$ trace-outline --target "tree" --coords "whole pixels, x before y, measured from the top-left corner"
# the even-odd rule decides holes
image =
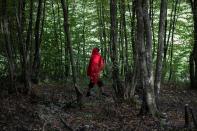
[[[191,5],[192,9],[193,16],[194,26],[194,40],[193,49],[190,56],[190,74],[191,88],[196,88],[197,82],[197,0],[190,0]]]
[[[40,60],[40,51],[41,37],[42,37],[40,32],[40,28],[41,18],[43,6],[42,7],[43,0],[39,0],[38,4],[37,13],[36,21],[35,30],[35,48],[34,59],[32,69],[32,78],[33,82],[37,84],[39,81]]]
[[[140,67],[140,73],[143,90],[143,101],[141,109],[140,114],[143,114],[149,112],[154,116],[158,113],[155,101],[154,91],[153,82],[153,78],[152,55],[152,37],[150,25],[150,21],[148,13],[148,1],[146,0],[138,0],[136,3],[137,24],[137,38],[136,42],[137,50],[139,55],[139,59],[138,59]],[[144,36],[145,38],[146,41],[144,41]]]
[[[17,19],[18,38],[18,43],[20,46],[20,54],[22,58],[21,64],[22,66],[22,79],[24,83],[25,88],[23,90],[24,93],[28,93],[29,90],[30,92],[31,87],[30,70],[30,66],[29,51],[28,47],[29,47],[31,33],[32,23],[32,17],[33,5],[33,1],[31,1],[30,8],[30,15],[28,31],[26,41],[23,38],[24,34],[25,22],[25,14],[24,16],[26,2],[22,0],[19,0],[19,7],[18,12],[16,17]]]
[[[110,0],[110,21],[111,25],[110,30],[110,41],[112,49],[111,55],[112,65],[113,63],[112,68],[112,78],[113,82],[112,84],[114,85],[112,85],[114,89],[115,93],[118,98],[123,98],[123,89],[122,85],[120,81],[119,74],[119,69],[117,55],[117,23],[116,25],[117,20],[116,15],[117,17],[117,1],[115,0]]]
[[[160,11],[160,20],[159,24],[158,41],[157,58],[156,64],[156,68],[155,79],[154,86],[156,98],[158,98],[160,90],[161,80],[162,72],[163,58],[164,42],[165,27],[165,23],[167,16],[167,0],[161,0]]]
[[[136,18],[135,20],[136,14],[136,0],[133,0],[132,3],[132,16],[131,14],[131,10],[129,4],[128,6],[130,14],[131,24],[131,34],[132,48],[133,64],[132,77],[131,74],[128,72],[126,75],[126,81],[127,81],[125,85],[126,86],[125,93],[125,98],[133,98],[134,96],[135,91],[137,83],[138,83],[139,73],[140,72],[138,66],[139,65],[138,60],[139,58],[138,57],[136,44],[135,39],[136,41]]]
[[[73,55],[72,43],[71,42],[70,32],[68,20],[68,13],[67,6],[64,0],[61,0],[62,7],[63,11],[64,21],[64,29],[66,36],[67,44],[69,52],[70,57],[70,61],[71,65],[72,73],[73,82],[77,97],[77,101],[80,105],[81,104],[81,100],[82,94],[78,88],[77,85],[76,72],[74,60]]]
[[[9,75],[11,83],[10,87],[9,88],[9,92],[13,92],[14,88],[15,88],[16,76],[16,66],[14,61],[13,52],[13,45],[11,44],[11,40],[9,27],[8,24],[9,26],[7,11],[7,1],[5,0],[3,1],[2,2],[2,13],[3,11],[2,15],[1,28],[2,30],[1,31],[3,35],[5,47],[5,50],[9,66]]]

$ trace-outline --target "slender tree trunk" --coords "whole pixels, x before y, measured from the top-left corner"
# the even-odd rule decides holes
[[[120,51],[119,55],[120,69],[120,75],[123,76],[124,68],[124,43],[123,36],[123,32],[122,28],[123,30],[122,21],[122,15],[121,18],[119,20],[119,53]]]
[[[55,9],[53,1],[51,2],[52,10],[53,18],[53,22],[54,36],[54,42],[57,46],[56,47],[59,53],[59,55],[58,55],[60,59],[56,59],[56,62],[54,63],[58,63],[58,66],[55,66],[56,70],[55,68],[56,71],[55,76],[57,79],[60,78],[61,78],[61,71],[62,73],[61,68],[61,64],[62,66],[61,61],[61,47],[60,49],[61,45],[59,45],[59,41],[58,30],[58,24],[56,20],[57,19],[58,19],[56,16]]]
[[[175,12],[173,18],[172,33],[171,39],[171,43],[170,58],[170,68],[168,82],[171,80],[173,72],[173,65],[172,67],[173,63],[173,56],[174,42],[174,32],[176,27],[176,23],[178,18],[177,14],[178,8],[177,10],[178,5],[177,7],[179,1],[179,7],[180,5],[180,1],[178,0],[176,0],[175,7]]]
[[[108,59],[107,54],[108,50],[107,47],[108,49],[107,45],[107,41],[106,28],[105,14],[106,11],[104,6],[103,2],[101,2],[102,6],[101,4],[102,8],[102,15],[101,13],[102,17],[102,26],[103,24],[102,28],[103,38],[104,50],[104,54],[103,54],[106,64],[108,60],[107,57]]]
[[[130,14],[131,24],[131,38],[132,44],[133,58],[133,62],[134,60],[133,66],[135,66],[136,58],[136,54],[137,56],[136,51],[135,36],[135,29],[136,25],[135,22],[136,8],[136,0],[132,0],[132,13],[131,15],[131,10],[129,4],[128,6]]]
[[[29,50],[29,48],[28,50],[31,36],[32,28],[32,21],[33,5],[33,1],[31,1],[30,6],[29,23],[27,35],[26,40],[26,42],[24,38],[23,40],[24,35],[25,21],[26,21],[25,16],[25,6],[26,4],[24,0],[20,0],[19,3],[18,13],[16,17],[17,19],[18,38],[18,40],[20,47],[20,51],[22,58],[21,64],[22,66],[22,77],[24,84],[25,88],[23,89],[23,93],[30,93],[31,89],[30,69],[30,67]]]
[[[194,40],[193,49],[190,56],[190,74],[191,88],[196,89],[197,81],[197,0],[190,0],[191,5],[193,14],[194,28]]]
[[[83,0],[83,15],[84,13],[83,18],[83,24],[82,35],[83,47],[82,51],[83,49],[83,74],[86,75],[86,54],[85,50],[86,42],[85,34],[86,24],[85,17],[85,13],[86,9],[85,11],[86,3],[86,2],[87,1]]]
[[[122,16],[122,22],[123,26],[122,24],[124,32],[124,37],[125,51],[125,63],[124,61],[125,69],[124,67],[126,73],[128,70],[129,65],[128,60],[128,47],[127,32],[127,28],[126,24],[125,11],[126,13],[125,8],[125,3],[126,5],[125,0],[121,0],[121,4]]]
[[[61,80],[63,80],[65,71],[64,68],[64,66],[63,62],[64,64],[63,59],[63,47],[62,36],[61,32],[62,34],[62,30],[61,26],[62,28],[61,23],[60,17],[61,19],[60,15],[60,11],[59,2],[57,2],[58,10],[58,34],[60,37],[60,49],[61,47],[60,51],[61,49],[60,59],[61,63],[60,61],[61,67],[60,72],[61,70],[60,74],[61,72]]]
[[[149,8],[150,6],[150,10],[149,17],[151,21],[151,25],[152,29],[151,27],[152,31],[152,37],[153,41],[152,39],[153,43],[153,50],[152,54],[153,60],[155,58],[156,46],[155,38],[156,40],[155,35],[154,22],[154,0],[149,0],[150,4]]]
[[[169,45],[169,43],[171,35],[173,23],[173,18],[175,11],[176,5],[177,7],[177,2],[175,2],[175,0],[172,2],[172,8],[171,6],[172,10],[170,15],[170,19],[169,28],[167,24],[166,23],[166,32],[165,36],[164,49],[163,64],[164,72],[162,78],[164,79],[167,72],[166,70],[167,68],[167,53]],[[168,35],[167,33],[167,29],[169,29],[168,31]],[[165,22],[167,23],[167,21]]]
[[[126,81],[132,81],[128,83],[126,83],[126,84],[125,87],[126,85],[125,94],[125,98],[131,98],[131,100],[134,96],[135,91],[137,83],[138,82],[137,79],[139,77],[138,72],[139,72],[138,63],[138,57],[136,45],[135,38],[136,40],[136,30],[135,32],[136,28],[135,18],[136,14],[136,0],[133,0],[132,3],[132,13],[131,15],[131,10],[129,4],[128,6],[130,14],[131,24],[131,32],[132,50],[133,56],[132,54],[133,58],[133,65],[132,74],[129,73],[129,71],[126,76]],[[130,76],[132,75],[132,77]]]
[[[144,93],[143,97],[143,101],[140,113],[143,114],[149,112],[154,116],[158,113],[155,101],[154,91],[153,80],[153,76],[152,57],[152,38],[150,22],[148,11],[148,0],[139,0],[137,2],[136,10],[137,14],[137,47],[139,55],[139,62],[141,74],[141,80],[143,88]],[[144,37],[147,39],[146,40],[146,44],[144,44]],[[145,33],[145,37],[144,35],[144,31]]]
[[[156,98],[157,101],[159,95],[161,82],[162,71],[163,59],[164,42],[165,30],[165,23],[167,16],[167,0],[161,0],[160,11],[160,20],[159,24],[158,41],[157,58],[156,65],[155,80],[154,84],[155,88],[154,86]]]
[[[38,5],[37,11],[37,15],[35,27],[35,47],[34,60],[32,68],[32,82],[36,84],[40,83],[39,82],[39,78],[40,66],[40,43],[41,45],[40,41],[41,37],[40,32],[40,25],[41,21],[42,9],[43,7],[42,6],[43,0],[39,0]]]
[[[63,34],[65,34],[64,38],[65,36],[64,49],[64,61],[65,65],[64,63],[65,67],[64,65],[65,71],[65,75],[66,83],[70,74],[70,63],[68,55],[69,57],[69,50],[67,44],[68,44],[66,38],[67,40],[67,37],[65,33]],[[68,0],[66,0],[67,2],[68,4]],[[64,14],[63,15],[64,17]]]
[[[29,49],[30,45],[32,36],[32,32],[33,18],[33,0],[30,0],[30,9],[29,13],[30,11],[29,17],[29,21],[27,34],[26,39],[26,43],[25,47],[26,45],[25,49],[26,47],[25,51],[26,49],[25,54],[26,58],[25,59],[24,58],[25,62],[24,64],[26,65],[25,72],[25,82],[26,80],[25,84],[26,88],[27,88],[31,90],[31,72],[30,68],[31,70],[30,57],[30,47]]]
[[[146,42],[146,57],[147,69],[148,75],[146,79],[145,78],[145,83],[147,83],[146,86],[145,90],[146,94],[146,99],[148,107],[150,113],[154,116],[158,113],[157,110],[156,104],[155,101],[154,86],[153,73],[153,69],[152,52],[152,45],[153,43],[152,38],[151,25],[151,21],[150,21],[148,9],[149,9],[148,2],[148,0],[144,0],[143,3],[144,1],[144,24]]]
[[[5,45],[6,53],[8,61],[9,67],[9,75],[11,82],[10,87],[8,89],[11,94],[13,92],[15,88],[16,74],[15,69],[16,67],[14,63],[14,61],[13,54],[12,49],[13,51],[10,39],[10,32],[8,26],[9,28],[8,23],[9,25],[8,21],[7,8],[7,1],[5,0],[2,3],[2,18],[3,18],[1,22],[1,25],[2,29],[1,29],[3,36]],[[16,91],[17,93],[17,90]]]
[[[117,1],[115,0],[110,0],[110,24],[111,22],[110,34],[112,51],[111,57],[112,61],[112,74],[113,86],[115,93],[118,99],[119,98],[123,98],[123,90],[122,86],[120,82],[119,75],[118,61],[117,56],[117,22],[116,24],[117,20]]]
[[[102,9],[101,2],[97,0],[96,3],[97,7],[97,11],[98,23],[98,27],[99,27],[98,31],[100,43],[101,47],[100,45],[101,49],[101,53],[103,56],[103,51],[104,53],[103,49],[104,50],[103,46],[104,48],[103,44],[104,46],[103,42],[103,38],[102,27],[102,18],[101,14],[102,12],[101,7]]]
[[[66,36],[67,44],[70,56],[70,59],[72,71],[72,76],[75,89],[77,97],[78,104],[79,103],[81,103],[81,100],[82,94],[78,88],[77,85],[76,73],[74,60],[73,55],[72,43],[71,42],[70,32],[68,20],[68,13],[67,6],[64,0],[61,0],[62,7],[63,11],[64,19],[64,29]]]

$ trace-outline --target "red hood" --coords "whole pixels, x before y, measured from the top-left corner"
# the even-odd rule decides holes
[[[92,55],[98,54],[99,53],[99,49],[97,48],[93,48],[92,53]]]

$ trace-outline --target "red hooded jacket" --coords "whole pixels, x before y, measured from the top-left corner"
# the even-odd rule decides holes
[[[87,74],[90,78],[91,82],[96,83],[98,82],[99,77],[100,73],[103,69],[105,64],[104,65],[104,60],[101,55],[100,56],[99,50],[98,48],[94,48],[92,51],[92,53],[89,64],[87,71]]]

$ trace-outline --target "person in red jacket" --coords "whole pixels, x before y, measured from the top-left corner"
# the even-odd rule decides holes
[[[103,83],[100,79],[99,77],[101,72],[104,68],[105,65],[104,60],[99,52],[99,48],[93,48],[91,56],[88,67],[87,72],[88,77],[89,75],[90,80],[89,87],[86,95],[87,97],[91,95],[90,92],[90,91],[94,86],[95,85],[97,84],[100,88],[103,96],[104,95],[107,96],[107,94],[103,92]]]

